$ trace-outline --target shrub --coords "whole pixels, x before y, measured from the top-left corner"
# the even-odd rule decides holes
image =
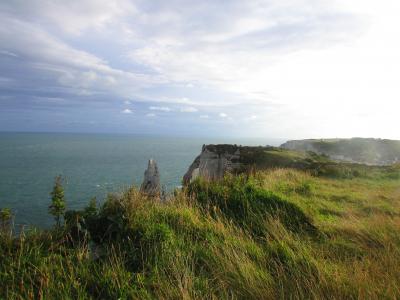
[[[64,194],[64,189],[62,185],[62,179],[61,175],[57,176],[56,175],[55,181],[52,192],[50,193],[51,197],[51,204],[49,207],[49,213],[54,216],[56,223],[56,227],[60,227],[61,223],[61,219],[64,215],[66,208],[66,206]]]
[[[12,232],[12,230],[11,225],[13,216],[11,210],[8,208],[4,208],[0,209],[0,234],[2,233],[7,234],[11,234]]]

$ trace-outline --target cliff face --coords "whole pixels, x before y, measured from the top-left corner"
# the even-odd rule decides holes
[[[289,141],[281,145],[281,148],[300,151],[312,151],[318,154],[323,154],[329,156],[332,160],[343,161],[373,165],[389,165],[400,162],[400,141],[392,140],[372,139],[355,138],[351,139],[323,139],[317,140],[313,139],[307,140],[297,140]]]
[[[204,145],[200,154],[191,165],[182,180],[185,186],[198,177],[204,178],[208,180],[221,180],[226,173],[237,173],[257,171],[275,168],[291,168],[309,171],[316,175],[349,178],[360,176],[366,176],[372,172],[379,172],[384,168],[392,169],[391,165],[386,167],[381,166],[400,162],[400,142],[395,141],[365,139],[337,140],[312,140],[290,141],[279,147],[262,146],[254,147],[231,145]]]
[[[262,170],[270,168],[295,168],[308,169],[312,161],[308,154],[303,153],[270,146],[261,146],[255,147],[224,144],[218,145],[203,145],[201,153],[193,162],[186,173],[183,178],[183,184],[186,185],[198,177],[201,177],[208,180],[215,180],[222,179],[226,173],[237,173],[249,171]]]
[[[240,168],[240,147],[233,145],[203,145],[202,151],[200,155],[196,157],[196,158],[187,171],[183,178],[183,183],[187,184],[199,176],[206,179],[211,180],[221,179],[226,172],[232,172]]]
[[[275,147],[265,146],[252,147],[223,144],[218,145],[203,145],[200,155],[196,157],[183,178],[183,184],[186,185],[198,177],[201,177],[208,180],[215,180],[222,179],[226,173],[239,173],[244,171],[257,170],[262,170],[275,167],[297,167],[306,169],[310,163],[307,155],[300,153]]]

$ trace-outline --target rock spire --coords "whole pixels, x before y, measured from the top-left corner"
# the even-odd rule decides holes
[[[148,163],[148,166],[144,174],[144,179],[140,189],[141,192],[146,194],[149,196],[156,197],[160,196],[161,191],[160,182],[160,177],[157,164],[155,160],[154,159],[150,159]]]

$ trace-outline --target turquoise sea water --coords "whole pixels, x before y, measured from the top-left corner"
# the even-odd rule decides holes
[[[247,145],[279,145],[283,140],[260,139],[256,140],[236,139],[203,139],[160,137],[148,137],[129,135],[44,133],[0,133],[0,207],[10,207],[15,215],[15,225],[30,225],[44,227],[50,226],[53,222],[47,211],[50,200],[50,192],[56,175],[61,174],[65,179],[65,192],[68,209],[84,208],[90,198],[94,196],[101,202],[109,192],[117,192],[132,184],[139,186],[143,178],[143,173],[147,166],[148,159],[153,158],[158,162],[162,183],[169,190],[181,184],[182,177],[196,156],[200,153],[202,144],[215,143],[233,143]]]

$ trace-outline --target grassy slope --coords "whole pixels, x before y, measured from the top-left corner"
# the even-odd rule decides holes
[[[71,226],[60,231],[32,232],[13,240],[3,231],[0,241],[0,298],[9,299],[44,298],[48,299],[83,298],[166,298],[170,299],[211,298],[267,299],[280,298],[326,298],[333,299],[354,298],[394,299],[400,297],[400,181],[397,169],[383,168],[349,177],[320,176],[310,175],[310,171],[278,168],[257,172],[250,176],[227,176],[222,182],[212,183],[197,180],[184,191],[177,193],[165,204],[147,199],[133,188],[120,195],[111,196],[98,212],[89,214],[77,213],[83,229],[87,228],[92,238],[102,243],[94,250],[93,243],[77,239]],[[83,214],[86,222],[82,222]]]
[[[368,166],[359,164],[340,162],[335,162],[331,160],[326,156],[317,154],[312,152],[301,152],[272,147],[243,147],[241,153],[241,161],[243,165],[243,171],[265,170],[271,168],[294,168],[300,170],[310,171],[314,175],[336,178],[342,178],[367,177],[375,179],[380,176],[393,176],[399,178],[398,166]]]
[[[307,149],[310,144],[317,152],[329,155],[343,155],[348,158],[351,158],[355,161],[373,164],[378,162],[385,163],[393,162],[396,157],[400,158],[400,141],[392,140],[373,139],[363,138],[354,138],[350,139],[332,139],[310,140],[306,140],[298,141],[296,149],[301,150]]]

